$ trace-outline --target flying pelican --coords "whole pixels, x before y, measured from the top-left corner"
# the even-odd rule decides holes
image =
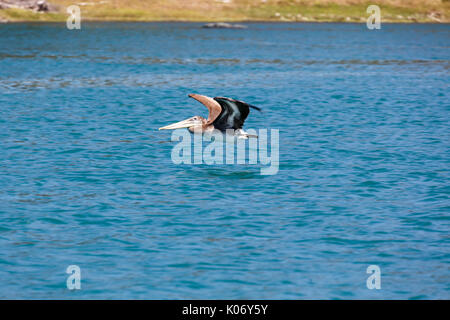
[[[259,108],[241,101],[225,97],[217,97],[213,98],[197,94],[189,94],[188,96],[198,101],[207,107],[209,111],[209,114],[207,119],[200,116],[195,116],[182,121],[159,128],[159,130],[170,130],[182,128],[187,128],[191,132],[211,132],[215,129],[224,132],[228,129],[234,129],[234,135],[240,138],[245,138],[253,137],[257,138],[257,136],[249,134],[242,129],[244,122],[248,115],[251,108],[261,111],[261,109]]]

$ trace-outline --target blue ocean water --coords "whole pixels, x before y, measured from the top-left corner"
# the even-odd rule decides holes
[[[196,23],[82,23],[82,30],[67,30],[64,24],[8,24],[0,26],[0,298],[61,299],[450,299],[450,238],[450,174],[449,25],[383,25],[381,30],[368,30],[364,24],[250,24],[247,30],[203,29]],[[231,96],[263,108],[263,113],[251,112],[245,128],[280,129],[280,167],[277,175],[260,175],[261,165],[176,165],[172,162],[170,133],[156,128],[195,115],[206,115],[206,108],[186,96],[193,92],[213,96]],[[66,267],[77,264],[81,269],[81,290],[68,291]],[[368,265],[378,265],[381,270],[381,290],[366,288]]]

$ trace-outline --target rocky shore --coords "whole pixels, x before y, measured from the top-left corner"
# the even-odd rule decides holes
[[[45,0],[0,0],[0,10],[11,9],[15,9],[24,10],[37,13],[43,13],[58,12],[58,6],[51,4]],[[0,23],[5,23],[10,22],[0,14]]]
[[[47,12],[56,11],[56,7],[50,4],[45,0],[0,0],[0,9],[9,9],[13,8],[18,9],[23,9],[32,10],[36,12]]]
[[[218,22],[214,23],[208,23],[202,26],[202,28],[209,28],[226,29],[246,29],[247,27],[247,26],[240,24],[233,24],[221,22]]]

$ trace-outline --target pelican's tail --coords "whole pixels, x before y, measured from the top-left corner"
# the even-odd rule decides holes
[[[253,105],[248,104],[249,107],[251,108],[259,111],[262,112],[262,109]]]

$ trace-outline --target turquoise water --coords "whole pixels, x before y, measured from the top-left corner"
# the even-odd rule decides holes
[[[0,28],[0,298],[189,299],[450,299],[449,245],[450,175],[449,25],[382,25],[382,30],[368,30],[364,24],[250,24],[247,30],[200,29],[198,24],[170,23],[82,23],[82,30],[68,30],[61,24],[1,24]],[[186,96],[193,92],[214,96],[232,96],[262,108],[264,113],[251,112],[245,128],[276,128],[280,130],[280,168],[277,175],[260,175],[261,165],[174,165],[171,160],[170,132],[157,131],[158,127],[195,115],[205,115],[206,109]],[[71,291],[66,288],[66,267],[76,264],[81,268],[81,290]],[[374,264],[381,268],[381,290],[366,289],[367,267]]]

